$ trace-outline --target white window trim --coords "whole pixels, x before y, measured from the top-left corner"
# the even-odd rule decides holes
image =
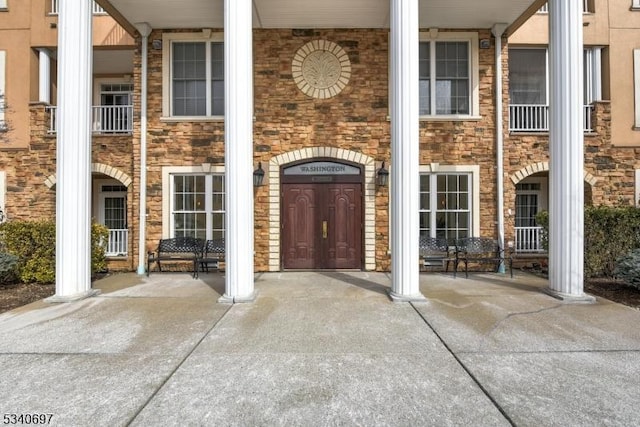
[[[435,174],[458,173],[466,173],[471,175],[471,212],[470,237],[480,237],[480,165],[441,165],[437,163],[433,163],[428,165],[420,165],[419,170],[419,174]]]
[[[534,194],[538,195],[538,211],[548,210],[548,179],[545,177],[528,177],[518,183],[519,184],[540,184],[540,190],[516,190],[516,195],[523,195]]]
[[[640,10],[640,0],[632,0],[631,10]]]
[[[640,169],[636,169],[635,172],[635,205],[636,207],[640,207]]]
[[[635,112],[634,117],[634,130],[640,130],[640,49],[634,49],[633,54],[633,58],[634,68],[633,72],[634,84],[634,108]]]
[[[0,0],[0,11],[7,11],[8,9],[8,4],[7,0]]]
[[[6,172],[4,171],[0,171],[0,208],[2,211],[4,215],[4,219],[5,221],[8,217],[7,218],[6,202],[5,197],[6,199]]]
[[[225,171],[224,166],[217,166],[205,164],[197,166],[166,166],[162,168],[162,238],[171,238],[172,223],[173,219],[171,214],[172,186],[172,175],[195,174],[205,175],[210,174],[224,174]],[[225,190],[226,192],[226,183]]]
[[[127,187],[123,183],[115,179],[95,179],[93,182],[93,200],[92,213],[97,222],[104,225],[105,218],[104,217],[104,200],[106,196],[117,197],[127,198],[127,191],[117,192],[102,192],[102,187],[106,185],[119,186]],[[125,204],[125,216],[127,213],[127,207]]]
[[[443,41],[456,41],[469,43],[470,63],[469,65],[470,73],[469,77],[470,81],[470,111],[468,115],[420,115],[420,121],[440,121],[463,120],[480,120],[479,83],[479,37],[477,32],[449,32],[420,32],[420,42]]]
[[[174,41],[213,42],[224,42],[224,33],[220,32],[203,31],[202,32],[184,33],[164,33],[162,36],[162,51],[163,56],[162,65],[163,96],[162,113],[161,121],[170,122],[199,121],[219,121],[224,119],[224,116],[173,116],[171,108],[172,98],[172,83],[171,79],[172,61],[172,46]]]
[[[95,78],[93,82],[93,106],[101,106],[102,85],[107,84],[129,84],[133,85],[132,79],[123,77],[118,78],[114,77],[115,78]]]
[[[5,110],[6,100],[4,97],[6,96],[5,89],[6,79],[5,75],[6,69],[6,51],[0,49],[0,131],[4,130],[6,125],[5,120]]]

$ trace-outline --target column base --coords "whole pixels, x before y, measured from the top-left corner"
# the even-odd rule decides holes
[[[547,287],[547,288],[542,289],[543,292],[551,296],[564,302],[578,304],[591,304],[596,302],[596,298],[590,295],[583,293],[580,295],[574,295],[563,293]]]
[[[401,295],[389,290],[388,294],[390,298],[393,302],[427,302],[427,298],[420,293],[412,295]]]
[[[249,303],[254,302],[257,296],[257,292],[253,291],[250,295],[246,296],[241,296],[235,297],[229,296],[225,294],[218,299],[218,303],[226,304],[243,303]]]
[[[68,296],[62,296],[54,295],[50,297],[44,299],[44,302],[49,303],[66,303],[73,302],[92,297],[99,295],[102,291],[99,289],[91,289],[88,291]]]

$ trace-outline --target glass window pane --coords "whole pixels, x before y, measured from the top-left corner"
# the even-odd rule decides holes
[[[513,104],[524,104],[545,105],[547,102],[546,97],[547,87],[546,74],[547,76],[546,49],[509,49],[509,88],[510,102]]]

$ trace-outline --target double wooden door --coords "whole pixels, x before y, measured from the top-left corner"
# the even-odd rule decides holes
[[[362,185],[358,183],[298,183],[294,184],[283,184],[282,205],[282,247],[283,269],[360,269],[362,265]]]

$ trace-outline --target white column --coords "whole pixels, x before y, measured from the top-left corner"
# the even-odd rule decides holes
[[[49,50],[45,49],[39,49],[39,102],[50,104],[50,95],[51,89],[50,74],[50,65],[51,63]]]
[[[225,294],[221,297],[220,302],[246,302],[254,300],[254,234],[253,165],[253,103],[252,0],[224,0],[224,24],[225,98],[225,129],[226,237],[226,257]]]
[[[559,298],[570,300],[582,300],[587,299],[583,292],[584,269],[583,265],[584,253],[584,208],[583,147],[584,143],[583,126],[583,50],[582,23],[582,0],[549,0],[549,27],[550,117],[549,148],[550,152],[549,169],[550,204],[549,245],[549,293]]]
[[[91,113],[92,59],[92,0],[71,1],[59,1],[58,32],[58,93],[57,138],[56,231],[56,294],[49,301],[71,301],[92,295],[90,266],[91,258],[90,242],[91,214]]]
[[[390,42],[391,150],[390,200],[391,204],[391,261],[392,279],[390,296],[395,301],[415,301],[426,300],[419,290],[419,259],[418,242],[419,224],[418,220],[419,200],[419,98],[418,87],[419,47],[418,0],[391,0],[390,20],[391,33]]]
[[[492,28],[492,33],[495,38],[495,94],[496,150],[497,201],[497,218],[498,242],[501,249],[504,249],[504,162],[503,158],[504,142],[503,134],[504,130],[503,109],[503,87],[502,76],[503,72],[502,63],[502,35],[507,28],[507,24],[495,24]],[[505,271],[504,254],[503,259],[500,264],[498,271],[503,274]]]
[[[148,79],[147,73],[148,63],[148,37],[152,30],[151,26],[147,23],[137,23],[135,26],[141,36],[141,88],[140,139],[140,174],[139,209],[139,233],[138,262],[137,273],[141,275],[146,273],[146,219],[147,175],[146,171],[147,165],[147,113]]]

